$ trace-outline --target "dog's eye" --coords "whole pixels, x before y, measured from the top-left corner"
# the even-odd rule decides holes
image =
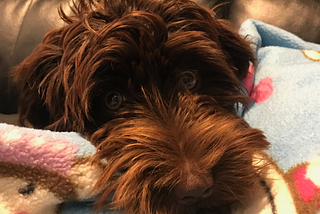
[[[186,87],[186,88],[190,90],[195,88],[197,84],[197,77],[195,73],[196,72],[190,71],[186,71],[182,73],[180,77],[181,84]]]
[[[113,91],[110,92],[106,95],[105,100],[106,105],[110,110],[114,110],[118,109],[121,105],[123,101],[123,97],[122,96],[119,92]]]

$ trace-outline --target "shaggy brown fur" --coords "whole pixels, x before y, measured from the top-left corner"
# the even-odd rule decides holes
[[[61,10],[61,17],[66,21],[66,26],[49,32],[36,50],[18,66],[13,75],[22,87],[19,109],[21,125],[26,125],[27,121],[34,127],[62,131],[75,131],[84,134],[97,148],[95,161],[107,159],[108,163],[95,188],[106,188],[97,205],[98,209],[109,205],[115,209],[122,209],[128,214],[165,214],[228,213],[228,204],[241,199],[252,193],[254,185],[259,178],[259,169],[252,164],[253,154],[266,148],[268,144],[263,134],[258,130],[250,128],[244,120],[236,115],[237,103],[248,106],[248,99],[241,81],[246,75],[249,63],[254,60],[248,44],[228,27],[227,23],[216,19],[214,12],[202,8],[187,0],[109,0],[93,1],[80,0],[73,8],[74,16],[68,16]],[[112,203],[106,203],[105,199],[114,192]]]

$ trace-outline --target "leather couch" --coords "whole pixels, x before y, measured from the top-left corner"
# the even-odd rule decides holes
[[[24,59],[41,41],[46,32],[49,30],[63,25],[62,21],[60,20],[56,9],[61,5],[66,9],[69,0],[2,0],[0,3],[0,88],[0,114],[13,114],[17,112],[18,86],[13,85],[10,75],[12,68]],[[233,23],[235,28],[238,28],[243,21],[248,18],[253,18],[278,26],[294,33],[306,40],[313,42],[320,43],[320,2],[317,0],[218,0],[194,0],[199,4],[206,7],[212,7],[219,5],[216,10],[219,17],[228,19]]]
[[[48,30],[63,25],[63,23],[59,18],[57,10],[60,4],[66,5],[67,1],[65,0],[2,0],[0,3],[0,81],[0,113],[5,114],[12,114],[17,112],[17,107],[18,93],[17,86],[13,85],[10,74],[11,69],[31,53],[34,48],[41,42],[43,37]]]
[[[233,24],[235,28],[239,28],[240,26],[246,19],[251,18],[259,20],[276,26],[286,30],[295,34],[307,41],[318,43],[320,43],[320,0],[194,0],[206,7],[213,7],[219,5],[216,9],[217,14],[221,18],[229,19]]]

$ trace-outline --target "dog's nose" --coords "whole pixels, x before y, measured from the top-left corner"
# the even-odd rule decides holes
[[[179,182],[174,188],[174,193],[179,202],[183,204],[190,205],[202,200],[208,198],[212,193],[213,182],[212,175],[208,174],[202,175],[196,175],[190,174]]]

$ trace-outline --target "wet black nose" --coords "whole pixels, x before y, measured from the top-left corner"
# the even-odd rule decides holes
[[[207,198],[211,196],[212,192],[213,182],[212,176],[210,174],[200,175],[189,174],[187,177],[177,184],[174,188],[174,193],[179,202],[183,204],[190,205]]]

